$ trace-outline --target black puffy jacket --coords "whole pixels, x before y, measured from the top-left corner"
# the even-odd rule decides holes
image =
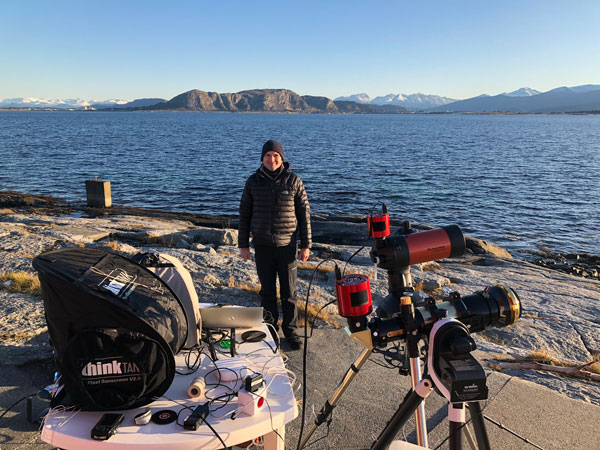
[[[285,246],[296,243],[299,238],[301,248],[311,248],[311,238],[310,209],[304,186],[300,178],[291,171],[288,163],[284,161],[282,171],[274,178],[270,177],[262,166],[247,179],[240,203],[238,248],[248,248],[251,232],[256,246]]]

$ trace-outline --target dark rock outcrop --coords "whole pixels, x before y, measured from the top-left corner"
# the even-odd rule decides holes
[[[321,111],[323,111],[335,113],[339,112],[338,108],[332,100],[326,97],[310,96],[307,95],[302,97],[307,104],[311,107],[315,108]]]
[[[192,90],[179,95],[167,102],[143,109],[180,110],[214,112],[218,111],[231,112],[316,112],[316,108],[309,106],[303,98],[294,92],[286,89],[263,89],[221,94],[214,92],[207,92],[200,90]]]

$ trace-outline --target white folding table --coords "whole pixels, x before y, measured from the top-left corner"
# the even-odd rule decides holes
[[[91,431],[104,412],[52,410],[45,418],[40,439],[62,449],[170,449],[182,450],[203,449],[218,449],[223,447],[220,441],[209,427],[202,422],[196,431],[185,430],[181,425],[191,411],[181,411],[178,422],[162,425],[151,422],[146,425],[136,425],[133,417],[149,406],[153,412],[166,409],[178,412],[186,406],[193,408],[207,399],[203,398],[194,401],[187,397],[187,389],[194,378],[206,375],[207,388],[206,397],[214,398],[226,390],[222,387],[211,390],[210,382],[217,381],[217,371],[210,373],[215,367],[212,361],[204,353],[198,372],[188,375],[176,374],[173,383],[164,396],[147,406],[125,411],[114,411],[124,414],[125,418],[113,436],[104,441],[96,441],[90,438]],[[239,414],[233,421],[230,414],[240,408],[235,397],[221,408],[215,411],[222,403],[214,402],[207,420],[228,447],[263,436],[265,449],[284,450],[285,425],[298,416],[298,410],[290,380],[284,369],[284,363],[280,354],[273,352],[266,342],[240,342],[240,335],[249,329],[237,329],[236,334],[236,351],[253,370],[264,375],[266,388],[262,394],[265,400],[254,415]],[[181,353],[176,356],[177,371],[189,372],[185,364],[185,355]],[[276,347],[264,323],[258,330],[266,333],[266,341]],[[230,381],[222,383],[236,389],[240,387],[241,382]],[[227,352],[218,354],[219,360],[225,360],[231,357]]]

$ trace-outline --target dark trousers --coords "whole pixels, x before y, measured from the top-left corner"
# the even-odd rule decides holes
[[[255,257],[258,276],[261,284],[261,304],[264,309],[264,321],[271,324],[277,329],[279,316],[276,291],[276,280],[279,276],[280,294],[282,309],[282,331],[286,337],[293,335],[297,327],[297,302],[296,291],[297,269],[297,250],[295,245],[280,247],[255,247]]]

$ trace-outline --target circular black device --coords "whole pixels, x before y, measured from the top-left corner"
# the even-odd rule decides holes
[[[177,419],[177,415],[174,411],[165,409],[158,411],[152,415],[152,422],[159,424],[168,424],[173,422]]]
[[[241,337],[244,342],[259,342],[265,339],[266,335],[264,332],[256,330],[250,330],[243,333],[242,333]]]

